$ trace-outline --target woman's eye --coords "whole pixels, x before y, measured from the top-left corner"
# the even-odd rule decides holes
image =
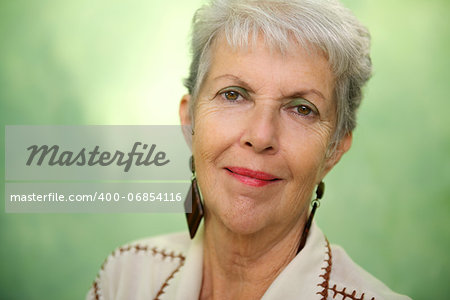
[[[299,114],[304,115],[308,115],[312,112],[311,108],[310,108],[305,105],[300,105],[299,107],[298,105],[296,109]]]
[[[240,94],[238,92],[234,91],[225,91],[224,93],[223,91],[223,96],[224,96],[226,100],[233,101],[235,101],[239,99]]]
[[[314,104],[307,100],[302,98],[299,98],[292,100],[287,106],[291,112],[295,113],[296,115],[305,116],[312,116],[317,115],[319,114],[318,110]]]
[[[233,87],[228,87],[221,90],[218,93],[223,99],[229,102],[239,102],[245,99],[248,99],[249,95],[245,89],[237,86],[231,86]]]

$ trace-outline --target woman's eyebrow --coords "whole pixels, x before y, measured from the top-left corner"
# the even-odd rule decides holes
[[[297,91],[284,97],[284,98],[291,99],[297,98],[301,98],[309,94],[314,94],[316,95],[324,101],[328,101],[327,100],[324,96],[319,90],[313,88],[311,89],[307,89],[299,91]]]
[[[251,88],[249,84],[241,79],[237,76],[230,74],[223,74],[225,75],[220,75],[212,79],[214,80],[214,81],[222,79],[228,79],[233,81],[238,85],[246,90],[250,93],[254,93],[253,89]]]
[[[290,94],[282,97],[282,98],[289,99],[300,98],[304,97],[309,94],[314,94],[316,95],[324,101],[328,101],[327,100],[323,94],[318,90],[313,88],[309,89],[306,89],[297,91]],[[248,83],[242,80],[242,79],[235,75],[229,74],[224,74],[213,78],[213,80],[228,79],[233,81],[238,85],[241,87],[245,88],[249,93],[254,93],[253,89],[252,89]]]

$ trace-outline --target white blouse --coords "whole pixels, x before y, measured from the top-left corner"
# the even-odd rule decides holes
[[[191,241],[187,232],[167,235],[141,240],[119,248],[112,253],[105,261],[88,294],[86,299],[123,300],[157,299],[192,300],[198,300],[202,281],[203,237],[203,228],[200,228],[195,238]],[[341,247],[329,244],[327,240],[319,228],[313,223],[306,243],[301,252],[291,261],[270,286],[262,298],[263,300],[298,299],[316,300],[323,299],[353,300],[390,299],[411,299],[395,293],[382,283],[353,262]]]

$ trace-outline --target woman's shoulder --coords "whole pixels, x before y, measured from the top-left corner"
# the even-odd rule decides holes
[[[410,299],[409,297],[395,293],[383,283],[358,265],[350,258],[343,248],[337,245],[331,245],[331,256],[330,263],[332,266],[330,269],[328,291],[329,298],[340,296],[346,299],[374,299],[405,300]]]
[[[154,237],[137,240],[122,246],[114,250],[105,260],[87,296],[87,299],[115,299],[114,297],[126,299],[140,299],[141,295],[151,299],[156,296],[164,293],[164,289],[168,283],[184,264],[186,255],[190,244],[190,239],[188,233],[173,233]]]

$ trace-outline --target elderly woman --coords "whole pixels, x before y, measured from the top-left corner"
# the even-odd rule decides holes
[[[370,76],[369,33],[338,1],[316,0],[216,0],[199,9],[194,17],[192,39],[193,59],[186,85],[190,93],[181,99],[180,110],[181,123],[191,127],[188,140],[194,158],[192,162],[193,180],[188,203],[192,199],[192,213],[188,214],[190,233],[175,234],[143,240],[118,249],[106,261],[87,297],[93,299],[398,299],[409,299],[395,293],[355,264],[340,247],[330,245],[312,219],[324,190],[323,179],[351,146],[356,112],[362,96],[361,89]]]

